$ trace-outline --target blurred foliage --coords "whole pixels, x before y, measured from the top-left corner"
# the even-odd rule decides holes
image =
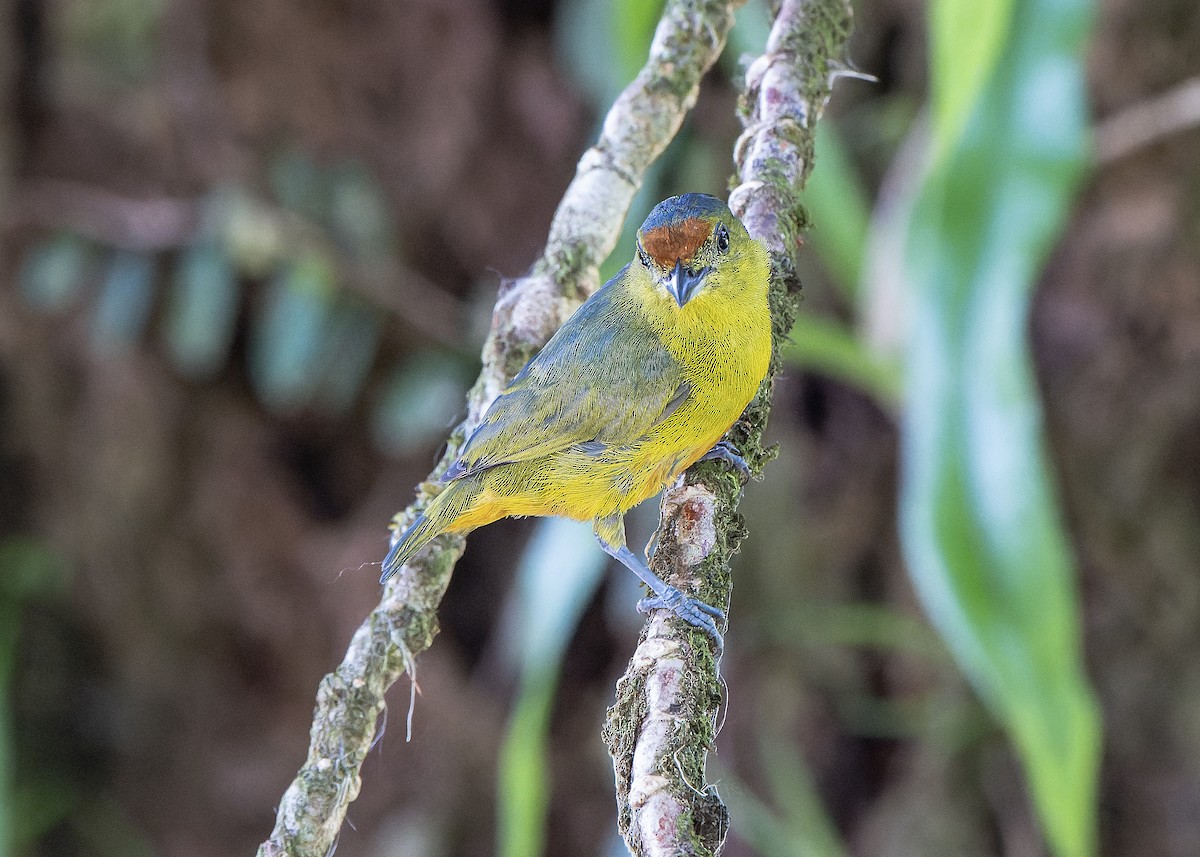
[[[796,745],[783,728],[786,714],[779,717],[766,718],[758,738],[757,762],[768,783],[772,804],[760,800],[742,784],[734,781],[731,773],[722,773],[722,796],[728,805],[732,821],[740,837],[751,843],[762,857],[845,857],[849,853],[824,806],[811,770]]]
[[[399,456],[412,454],[443,440],[454,423],[464,410],[464,392],[467,381],[461,362],[431,350],[419,353],[393,369],[391,377],[384,382],[379,406],[375,408],[372,429],[375,440],[381,449]]]
[[[358,400],[370,370],[375,362],[383,328],[383,317],[365,302],[347,297],[335,306],[327,327],[325,352],[313,400],[321,411],[336,415],[346,414]]]
[[[1088,154],[1082,55],[1092,11],[1085,0],[1018,0],[1010,7],[997,4],[986,17],[987,27],[952,29],[945,22],[964,21],[961,2],[933,4],[933,155],[915,205],[906,259],[913,309],[903,428],[904,472],[901,501],[902,535],[909,568],[925,606],[981,695],[1011,734],[1026,770],[1035,803],[1053,850],[1063,857],[1084,857],[1095,852],[1096,795],[1100,740],[1097,709],[1084,673],[1073,563],[1064,533],[1042,436],[1041,413],[1027,342],[1029,296],[1049,249],[1063,227]]]
[[[1082,667],[1074,574],[1041,437],[1040,410],[1025,338],[1029,294],[1049,249],[1062,226],[1085,162],[1087,143],[1081,55],[1091,11],[1087,2],[977,4],[946,0],[930,6],[931,121],[926,172],[899,183],[905,192],[876,228],[908,230],[907,248],[878,246],[902,256],[908,285],[902,294],[886,294],[877,283],[864,284],[863,248],[904,238],[875,237],[853,166],[827,122],[818,136],[817,167],[805,194],[816,224],[810,242],[853,309],[883,299],[891,318],[876,318],[908,341],[905,369],[892,362],[886,336],[881,348],[832,319],[802,315],[786,354],[794,366],[848,382],[902,415],[905,471],[901,510],[908,565],[927,609],[990,708],[1009,731],[1025,765],[1038,811],[1056,853],[1070,857],[1093,853],[1100,735],[1096,710]]]
[[[662,0],[643,3],[633,0],[616,0],[612,3],[597,3],[590,0],[564,0],[555,32],[560,60],[595,105],[610,105],[643,66],[663,7]],[[658,201],[670,195],[702,188],[719,188],[725,184],[732,170],[731,154],[694,132],[688,120],[660,158],[648,169],[644,182],[635,195],[621,235],[611,255],[600,265],[600,282],[607,282],[628,262],[639,224]],[[737,10],[735,23],[718,65],[727,81],[736,81],[740,76],[742,59],[762,54],[772,21],[765,0],[752,0]]]
[[[227,359],[235,330],[240,298],[240,286],[236,270],[229,256],[214,242],[204,242],[183,250],[171,280],[164,323],[164,336],[169,356],[178,371],[192,380],[207,380],[215,376]]]
[[[801,315],[797,318],[784,353],[785,359],[798,368],[834,378],[857,388],[870,395],[882,406],[894,409],[900,400],[901,374],[900,368],[873,353],[865,342],[841,324],[818,316]]]
[[[156,857],[159,851],[113,796],[106,794],[100,794],[81,804],[71,821],[71,825],[84,853],[98,857]]]
[[[0,605],[0,857],[8,857],[14,838],[12,829],[14,820],[12,741],[10,686],[16,659],[16,647],[20,625],[18,611],[15,605],[8,603],[7,597]]]
[[[507,651],[519,673],[519,690],[501,751],[498,775],[499,854],[505,857],[536,857],[544,852],[550,788],[547,747],[549,723],[563,657],[585,607],[593,597],[608,561],[596,542],[590,524],[554,518],[540,520],[518,566],[516,583],[507,606]]]
[[[939,638],[927,626],[908,615],[886,606],[868,603],[855,604],[791,605],[785,615],[776,616],[764,625],[771,640],[797,647],[812,646],[838,646],[878,650],[893,653],[910,653],[935,666],[946,660],[947,653]]]
[[[555,31],[558,55],[563,66],[599,109],[604,110],[634,78],[642,67],[663,7],[663,0],[615,0],[611,3],[597,3],[590,0],[565,0],[559,7]]]
[[[931,105],[934,141],[934,160],[941,160],[949,155],[947,150],[958,140],[977,105],[1009,39],[1014,21],[1014,4],[1020,0],[995,0],[982,4],[968,0],[935,0],[930,6],[929,22],[930,28]]]
[[[154,261],[146,255],[123,250],[118,250],[110,255],[96,302],[92,325],[93,341],[99,350],[121,347],[131,347],[141,339],[148,321],[154,298]]]
[[[803,198],[810,211],[819,212],[820,218],[809,235],[809,242],[831,273],[835,284],[853,304],[858,302],[863,256],[870,229],[870,205],[851,158],[842,144],[831,121],[818,124],[815,143],[815,162],[822,167],[818,170],[814,169],[804,190]]]
[[[133,346],[159,335],[167,355],[181,375],[195,381],[214,380],[235,356],[231,351],[241,318],[249,319],[247,374],[262,404],[281,415],[310,410],[338,417],[365,401],[375,410],[372,420],[383,449],[402,453],[433,442],[460,406],[446,407],[450,397],[460,403],[473,359],[456,352],[417,346],[417,356],[394,363],[382,388],[371,383],[381,352],[387,309],[372,299],[373,290],[348,281],[383,270],[403,277],[395,225],[377,184],[363,166],[350,160],[322,167],[295,148],[286,148],[271,161],[268,177],[274,199],[266,201],[237,186],[218,186],[203,201],[200,228],[182,247],[159,253],[98,245],[67,231],[37,239],[27,247],[18,276],[26,305],[45,313],[59,313],[87,303],[92,344],[100,353]],[[432,365],[451,367],[430,377],[405,376],[406,372],[424,373]],[[246,289],[246,282],[266,278],[265,289]]]
[[[25,536],[8,536],[0,539],[0,857],[21,852],[51,825],[62,819],[72,802],[62,797],[67,787],[55,782],[14,782],[14,748],[12,742],[12,706],[10,696],[13,672],[16,665],[23,610],[27,603],[47,599],[63,590],[66,582],[64,568],[42,542]]]
[[[62,233],[37,242],[27,251],[18,278],[23,297],[30,306],[45,312],[58,312],[70,306],[84,287],[91,259],[91,248],[84,240],[68,233]]]
[[[59,4],[58,14],[51,17],[59,29],[58,38],[67,48],[69,82],[63,91],[84,90],[99,87],[118,93],[148,82],[156,70],[163,15],[166,7],[164,0],[94,0],[90,2],[72,2]]]
[[[267,406],[280,411],[294,410],[309,400],[315,388],[329,339],[329,330],[336,290],[331,267],[321,258],[309,256],[291,262],[274,276],[268,286],[265,303],[254,330],[255,336],[251,343],[250,376],[260,397]]]
[[[1060,857],[1083,857],[1093,851],[1098,723],[1078,654],[1078,605],[1040,425],[1024,330],[1030,289],[1066,214],[1086,150],[1080,54],[1090,12],[1085,0],[1005,0],[988,4],[940,0],[929,5],[931,86],[925,162],[906,161],[892,149],[917,112],[912,96],[891,92],[870,108],[819,126],[815,170],[804,195],[815,225],[809,238],[830,280],[829,312],[802,314],[785,355],[793,367],[850,384],[903,422],[905,465],[902,512],[906,557],[925,606],[955,656],[1018,748],[1049,839]],[[387,330],[395,312],[356,281],[361,270],[401,271],[406,246],[374,175],[354,159],[322,165],[297,144],[268,157],[263,192],[240,185],[216,186],[204,198],[202,223],[192,240],[161,254],[100,245],[66,232],[44,234],[27,245],[16,276],[23,301],[45,315],[77,312],[100,352],[159,342],[181,377],[207,383],[244,361],[252,392],[273,413],[341,415],[359,406],[367,412],[376,446],[392,455],[409,456],[442,439],[461,409],[474,358],[420,340],[390,350]],[[542,520],[522,559],[508,611],[507,655],[520,678],[498,773],[499,850],[508,856],[541,854],[546,840],[550,717],[564,653],[605,562],[585,526]],[[753,759],[766,790],[760,798],[728,773],[726,795],[739,833],[764,855],[845,853],[786,718],[761,717]],[[29,843],[82,800],[56,782],[11,783],[8,682],[22,602],[53,576],[44,547],[21,540],[0,542],[0,845]],[[607,105],[639,70],[662,2],[563,0],[555,32],[560,59],[595,106]],[[62,17],[69,77],[123,92],[146,83],[159,60],[162,0],[69,3]],[[765,622],[766,635],[794,660],[841,647],[898,651],[939,673],[947,651],[923,626],[897,611],[859,603],[828,609],[798,608],[789,600],[787,621]],[[980,741],[979,710],[946,705],[936,690],[895,701],[862,691],[837,711],[843,728],[856,734],[963,743]],[[731,167],[727,150],[687,126],[653,170],[633,203],[625,234],[600,273],[607,280],[627,261],[635,226],[658,198],[686,189],[719,189]],[[903,240],[907,288],[886,320],[909,349],[898,357],[871,338],[869,310],[881,303],[866,247]],[[99,853],[147,853],[150,848],[99,798],[74,822]],[[727,88],[743,55],[760,53],[770,28],[767,3],[754,0],[741,9],[715,83]],[[887,217],[872,209],[866,186],[893,156],[908,189]]]

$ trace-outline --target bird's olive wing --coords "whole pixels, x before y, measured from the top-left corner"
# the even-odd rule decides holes
[[[597,454],[607,447],[634,443],[681,405],[691,391],[681,368],[653,333],[630,318],[629,307],[613,293],[612,282],[581,307],[493,403],[444,478],[449,481],[501,464],[535,459],[574,447]]]

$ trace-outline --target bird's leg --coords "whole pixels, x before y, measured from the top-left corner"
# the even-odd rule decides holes
[[[623,519],[619,514],[595,520],[595,534],[600,545],[606,553],[635,573],[653,593],[639,601],[638,610],[646,615],[653,609],[661,608],[669,610],[691,625],[709,634],[716,642],[718,651],[723,650],[723,638],[716,622],[725,620],[725,613],[694,597],[685,594],[659,577],[627,547]]]
[[[659,530],[655,529],[643,550],[643,555],[647,563],[651,561],[657,549],[659,538]]]
[[[751,474],[749,466],[738,450],[729,442],[722,440],[700,458],[699,461],[724,461],[738,471],[745,480],[749,479]]]
[[[748,481],[750,477],[750,471],[749,467],[737,449],[729,442],[722,440],[700,458],[699,461],[710,461],[719,460],[724,461],[736,469],[741,475],[744,481]],[[658,531],[655,532],[643,550],[643,554],[649,563],[657,547]]]

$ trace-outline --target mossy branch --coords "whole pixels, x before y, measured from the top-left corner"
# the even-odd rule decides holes
[[[815,127],[841,63],[850,28],[849,0],[784,0],[776,19],[764,54],[748,67],[742,101],[743,133],[734,152],[738,171],[729,204],[753,236],[766,242],[772,261],[771,298],[774,350],[770,371],[754,401],[728,434],[756,475],[772,455],[761,444],[782,345],[797,314],[799,291],[792,254],[800,247],[806,215],[797,197],[811,167]],[[614,759],[620,829],[633,855],[715,855],[722,849],[729,824],[727,810],[705,778],[706,755],[713,742],[721,692],[712,640],[661,609],[648,621],[639,646],[617,688],[617,700],[609,710],[604,739]],[[736,508],[742,486],[733,470],[722,464],[704,462],[687,471],[681,484],[664,492],[653,568],[662,578],[713,605],[728,607],[731,591],[729,559],[746,531]]]
[[[543,345],[579,302],[599,286],[597,266],[614,248],[629,206],[648,166],[664,151],[696,99],[701,77],[719,56],[733,22],[733,11],[745,0],[673,0],[666,5],[646,65],[609,111],[599,141],[583,157],[553,219],[545,251],[528,275],[506,284],[499,295],[483,355],[483,369],[468,398],[468,424],[477,420],[512,375]],[[350,802],[359,794],[361,765],[374,738],[386,690],[413,666],[415,655],[428,647],[437,631],[436,611],[463,546],[462,537],[442,536],[390,580],[381,601],[354,634],[342,663],[321,682],[317,697],[307,759],[281,799],[272,836],[258,848],[258,857],[324,857],[333,847]],[[456,455],[465,433],[461,429],[450,438],[447,452],[411,507],[394,518],[401,531],[437,491],[435,478]]]

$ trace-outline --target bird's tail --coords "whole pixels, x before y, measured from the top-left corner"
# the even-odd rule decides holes
[[[460,483],[454,483],[432,500],[428,506],[399,537],[391,547],[382,564],[381,584],[393,576],[410,559],[438,535],[454,528],[454,521],[473,497],[473,492],[464,489],[471,487]]]
[[[404,532],[392,546],[383,561],[380,583],[384,583],[392,576],[414,555],[437,535],[439,531],[433,526],[426,514],[422,513]]]

